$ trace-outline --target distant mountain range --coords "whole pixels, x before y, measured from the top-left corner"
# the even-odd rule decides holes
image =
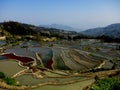
[[[114,23],[116,24],[112,24],[105,27],[101,27],[89,29],[82,31],[79,33],[81,34],[89,36],[95,36],[93,37],[100,36],[104,36],[102,35],[107,36],[108,36],[116,38],[120,38],[120,23]],[[61,30],[73,31],[77,31],[79,30],[72,27],[64,25],[54,24],[50,24],[52,25],[40,25],[40,27],[51,28],[55,28]]]
[[[12,35],[21,35],[19,36],[28,35],[33,35],[35,36],[39,34],[41,35],[52,36],[56,36],[61,38],[65,38],[69,36],[70,37],[74,37],[76,36],[81,37],[85,36],[84,37],[88,36],[86,37],[90,36],[94,37],[99,36],[109,36],[113,38],[120,38],[120,23],[117,23],[109,25],[105,27],[97,28],[90,29],[80,32],[79,33],[75,31],[72,27],[61,25],[54,24],[46,26],[42,25],[43,26],[36,26],[28,24],[21,23],[19,22],[10,21],[8,22],[4,22],[0,23],[0,36],[6,35],[7,36],[8,36],[7,32],[8,33]]]
[[[103,35],[112,37],[116,38],[120,38],[120,23],[114,23],[116,24],[112,24],[105,27],[97,28],[90,29],[80,32],[81,33],[85,35],[92,36],[103,36]]]
[[[52,24],[50,25],[39,25],[40,27],[53,28],[64,30],[70,31],[74,31],[78,30],[70,26],[59,24]]]

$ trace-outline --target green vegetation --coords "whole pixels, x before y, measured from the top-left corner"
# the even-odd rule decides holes
[[[21,46],[21,48],[28,48],[28,46]]]
[[[0,79],[1,79],[5,78],[5,74],[2,72],[0,72]]]
[[[27,35],[36,34],[36,32],[32,29],[31,30],[30,25],[32,27],[32,25],[22,24],[21,22],[21,24],[17,22],[10,21],[8,22],[4,22],[3,25],[3,29],[10,33],[14,35]],[[23,32],[24,32],[24,33],[23,34]]]
[[[116,78],[105,78],[100,80],[99,80],[93,85],[92,90],[120,90],[120,80]]]
[[[109,43],[113,42],[120,43],[120,38],[116,38],[104,35],[100,36],[94,38],[96,39],[100,39],[104,42],[108,42]]]
[[[12,78],[8,77],[7,78],[3,72],[0,72],[0,79],[5,80],[3,81],[10,85],[17,85],[16,82],[16,80]]]
[[[4,79],[4,80],[7,84],[12,85],[16,85],[16,80],[12,78],[8,77],[7,77],[5,78]]]

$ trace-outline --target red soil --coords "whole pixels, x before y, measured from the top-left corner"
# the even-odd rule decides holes
[[[1,55],[7,57],[9,59],[15,59],[20,61],[24,63],[30,62],[35,60],[32,59],[32,58],[20,56],[17,56],[12,53],[7,54]]]
[[[52,63],[53,63],[52,59],[47,61],[47,66],[46,67],[50,69],[54,69],[52,67]]]
[[[46,61],[48,62],[47,63],[43,63],[46,68],[50,69],[54,69],[52,67],[53,60],[51,59]],[[40,54],[38,54],[41,59],[41,57],[43,55]],[[41,61],[43,62],[43,60]]]

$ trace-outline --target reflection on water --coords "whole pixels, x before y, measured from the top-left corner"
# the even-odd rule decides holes
[[[2,45],[6,44],[6,41],[1,41],[0,39],[0,45]]]

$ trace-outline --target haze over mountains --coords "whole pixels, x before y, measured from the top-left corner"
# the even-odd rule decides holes
[[[81,29],[76,29],[72,27],[64,25],[55,24],[47,25],[40,25],[40,27],[53,28],[59,29],[62,30],[73,31],[80,31],[81,34],[83,34],[89,36],[95,36],[93,37],[99,36],[103,36],[103,35],[112,37],[116,38],[120,38],[120,23],[115,23],[110,25],[109,25],[105,27],[101,27],[88,29],[83,31],[81,31],[79,30]]]
[[[78,31],[80,29],[74,28],[70,26],[59,24],[51,24],[49,25],[39,25],[40,27],[53,28],[64,30],[71,31]]]
[[[81,32],[82,34],[90,36],[102,36],[103,35],[112,37],[116,38],[120,38],[120,23],[114,23],[116,24],[112,24],[105,27],[95,28],[86,30]]]

